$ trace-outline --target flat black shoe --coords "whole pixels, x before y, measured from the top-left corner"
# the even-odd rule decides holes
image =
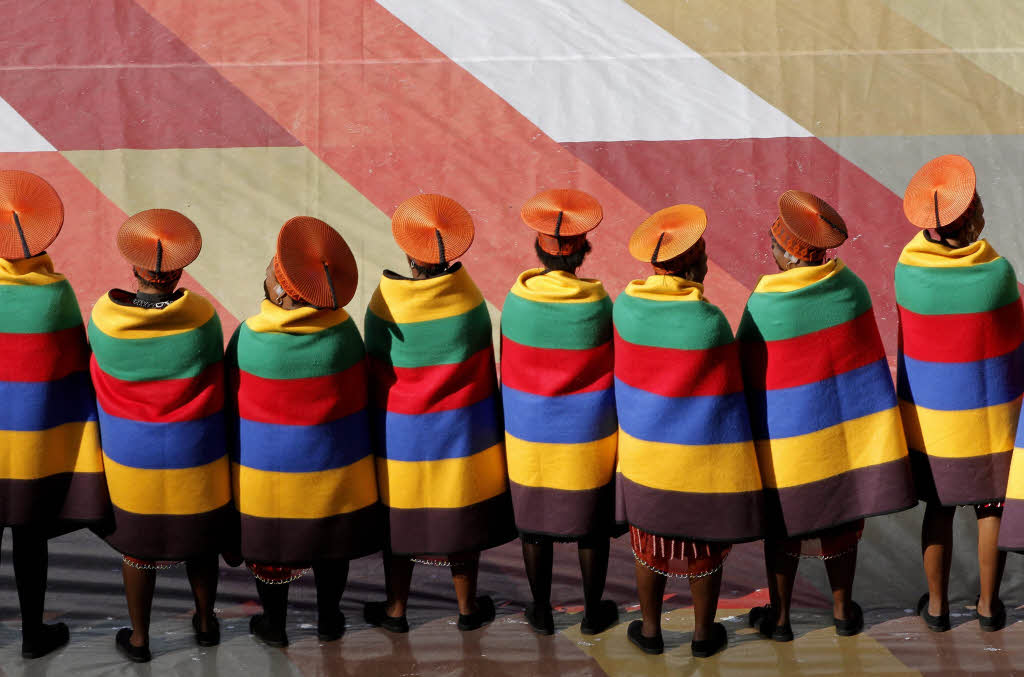
[[[467,615],[459,614],[457,626],[460,631],[469,631],[477,629],[493,621],[496,614],[494,603],[491,597],[485,595],[476,598],[477,611]]]
[[[409,632],[409,626],[405,615],[398,617],[392,617],[387,615],[387,602],[369,602],[364,605],[363,615],[366,622],[375,627],[380,627],[393,633],[403,634]]]
[[[726,647],[728,642],[728,635],[725,627],[720,623],[713,623],[711,631],[711,636],[707,639],[699,641],[691,641],[691,652],[693,657],[700,658],[707,658],[717,653]]]
[[[948,613],[937,616],[933,616],[928,613],[929,594],[925,593],[919,600],[916,609],[917,614],[924,620],[928,629],[934,632],[944,632],[950,630],[951,626],[950,621],[950,617]]]
[[[554,635],[554,630],[553,615],[550,606],[544,609],[538,611],[536,603],[527,603],[524,614],[532,629],[537,633],[541,635]]]
[[[862,608],[855,602],[851,602],[850,607],[850,616],[846,619],[833,618],[836,634],[845,637],[854,636],[862,632],[864,625],[864,621]]]
[[[345,631],[345,615],[339,610],[332,620],[318,620],[317,633],[318,639],[323,642],[334,641],[341,638]]]
[[[761,607],[756,607],[751,610],[748,615],[748,625],[752,628],[756,628],[761,636],[779,642],[788,642],[793,641],[794,637],[790,624],[781,625],[777,625],[776,616],[769,604]]]
[[[664,643],[661,635],[654,637],[647,637],[642,634],[643,621],[639,620],[634,620],[629,625],[627,629],[627,636],[630,642],[647,654],[656,655],[662,654],[664,650]]]
[[[26,659],[33,659],[42,657],[67,644],[70,636],[68,628],[64,623],[49,624],[43,624],[30,638],[23,635],[22,650],[22,657]]]
[[[117,632],[115,640],[116,647],[121,654],[131,661],[137,663],[145,663],[151,661],[152,657],[148,644],[138,647],[131,644],[130,639],[133,632],[131,628],[122,628]]]
[[[219,645],[220,641],[220,631],[219,622],[214,616],[212,619],[212,629],[205,632],[200,630],[199,622],[199,618],[197,614],[193,614],[192,619],[192,624],[195,634],[195,638],[198,645],[204,647],[211,647]]]
[[[283,648],[289,645],[288,639],[285,630],[271,628],[265,614],[256,614],[250,618],[249,629],[251,634],[266,645],[276,648]]]
[[[598,606],[598,610],[595,618],[589,618],[585,613],[580,628],[581,635],[596,635],[608,629],[618,621],[618,609],[616,604],[610,600],[601,600]]]
[[[1005,605],[998,599],[998,608],[992,617],[982,615],[976,611],[977,616],[980,628],[983,632],[994,632],[1003,628],[1006,623],[1007,617]]]

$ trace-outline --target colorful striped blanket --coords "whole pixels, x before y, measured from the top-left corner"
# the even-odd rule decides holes
[[[722,311],[703,298],[703,286],[675,276],[655,275],[631,282],[615,302],[615,396],[619,419],[618,519],[647,532],[673,538],[734,543],[762,538],[763,500],[762,483],[750,426],[738,353],[731,329]]]
[[[241,553],[248,562],[299,566],[321,559],[353,559],[379,550],[383,528],[377,497],[375,466],[369,439],[365,351],[359,331],[345,310],[319,310],[308,306],[286,311],[265,300],[258,315],[241,324],[230,342],[226,360],[231,371],[232,397],[236,412],[232,470],[235,504],[241,516]]]
[[[51,258],[45,254],[27,259],[11,261],[0,259],[0,352],[0,397],[5,405],[0,412],[0,527],[47,523],[57,519],[79,522],[97,522],[109,513],[94,397],[88,371],[89,355],[81,313],[72,288],[64,276],[54,272]]]
[[[984,239],[955,250],[929,241],[920,233],[904,248],[895,271],[895,286],[900,322],[900,343],[897,384],[900,406],[920,496],[947,505],[975,504],[1001,500],[1004,496],[1024,389],[1024,318],[1016,276],[1010,263],[999,255]]]
[[[387,508],[391,552],[404,555],[440,555],[485,549],[515,538],[509,493],[489,315],[482,295],[460,263],[447,273],[430,279],[410,280],[385,272],[366,312],[364,336],[369,357],[372,418],[380,499]]]
[[[223,343],[220,322],[210,302],[188,291],[161,310],[129,306],[131,295],[115,289],[95,303],[88,333],[93,348],[92,377],[96,388],[106,476],[114,511],[114,530],[106,537],[110,544],[124,554],[148,560],[181,560],[219,551],[224,544],[224,529],[232,515],[230,477],[224,423]]]
[[[612,304],[600,281],[580,279],[566,272],[531,269],[521,274],[505,300],[501,321],[502,339],[501,374],[508,470],[517,526],[520,531],[572,538],[610,531],[614,523],[614,471],[616,459],[617,428],[613,382]]]
[[[738,332],[751,424],[766,496],[767,532],[779,537],[797,537],[868,516],[885,514],[912,507],[916,501],[893,382],[865,284],[839,260],[833,260],[819,266],[801,267],[762,277],[749,299]]]

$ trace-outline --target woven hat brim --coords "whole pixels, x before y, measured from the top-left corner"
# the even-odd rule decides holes
[[[42,178],[32,173],[18,170],[2,170],[0,174],[0,258],[11,260],[25,258],[27,245],[27,256],[34,256],[46,250],[57,237],[64,223],[64,209],[61,199],[53,187]]]

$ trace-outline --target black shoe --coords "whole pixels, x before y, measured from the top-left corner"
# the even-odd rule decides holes
[[[983,632],[994,632],[1003,628],[1006,623],[1007,617],[1005,605],[997,598],[998,608],[992,617],[982,615],[976,611],[976,614],[979,622],[980,628]]]
[[[131,661],[137,663],[145,663],[151,661],[152,657],[149,648],[148,643],[140,647],[135,646],[131,644],[130,639],[133,633],[132,628],[122,628],[117,632],[115,640],[116,647],[121,654]]]
[[[198,645],[202,647],[210,647],[217,646],[220,642],[220,631],[219,622],[216,617],[212,617],[211,621],[211,629],[205,632],[200,630],[199,622],[199,618],[197,614],[193,614],[192,619],[192,624],[195,634],[195,639]]]
[[[775,613],[769,605],[760,607],[756,607],[751,610],[748,615],[748,623],[750,627],[756,628],[761,636],[772,639],[778,642],[791,642],[794,638],[793,632],[790,624],[778,625]]]
[[[553,615],[549,604],[546,609],[538,610],[536,604],[531,602],[526,605],[525,614],[526,619],[534,631],[541,635],[554,635],[554,630]]]
[[[850,607],[850,614],[848,618],[842,620],[837,618],[833,618],[836,634],[845,637],[854,636],[862,632],[864,625],[864,620],[862,608],[855,602],[851,602]]]
[[[345,631],[345,615],[339,610],[331,620],[318,619],[317,634],[319,640],[323,642],[334,641],[341,638]]]
[[[40,658],[61,647],[68,643],[70,637],[68,628],[63,622],[49,625],[44,624],[30,637],[26,637],[23,632],[22,657],[26,659]]]
[[[618,621],[618,609],[616,604],[610,600],[601,600],[598,606],[598,610],[596,614],[596,618],[589,618],[585,613],[580,628],[581,635],[596,635],[608,629]]]
[[[639,620],[634,620],[629,625],[627,629],[627,636],[630,641],[644,652],[653,655],[659,655],[663,653],[664,649],[664,643],[661,635],[654,637],[647,637],[642,634],[643,621]]]
[[[706,658],[711,656],[725,648],[728,642],[728,637],[726,629],[721,623],[713,623],[711,630],[711,634],[710,638],[699,641],[691,641],[691,652],[693,657],[700,658]]]
[[[937,616],[931,616],[928,612],[929,594],[925,593],[919,600],[916,609],[917,613],[925,622],[928,629],[934,632],[944,632],[950,630],[951,626],[950,621],[950,617],[948,613]]]
[[[492,598],[485,595],[476,598],[477,611],[467,615],[459,614],[457,626],[460,631],[469,631],[477,629],[493,621],[496,614],[495,607]]]
[[[278,648],[282,648],[288,646],[288,639],[284,629],[277,629],[271,628],[265,614],[257,614],[251,617],[249,625],[250,633],[265,644],[271,647]]]
[[[376,627],[380,627],[391,632],[400,634],[409,632],[409,626],[405,615],[398,617],[387,616],[387,602],[369,602],[364,605],[363,616],[365,621],[371,625]]]

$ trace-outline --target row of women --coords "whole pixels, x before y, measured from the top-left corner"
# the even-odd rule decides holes
[[[250,632],[270,646],[285,646],[288,583],[313,569],[321,641],[339,638],[346,624],[339,607],[351,559],[383,551],[387,600],[365,605],[365,620],[392,632],[407,632],[406,608],[414,562],[450,566],[462,630],[476,629],[495,618],[493,601],[476,593],[480,552],[520,537],[532,598],[525,617],[537,633],[552,634],[552,544],[569,540],[578,546],[584,597],[583,634],[601,633],[617,622],[617,606],[603,597],[610,538],[629,532],[643,619],[628,625],[628,638],[645,653],[662,653],[660,613],[667,576],[689,578],[695,613],[692,655],[709,657],[727,645],[725,628],[714,621],[724,562],[733,543],[763,539],[771,604],[751,611],[750,624],[775,641],[791,641],[790,604],[799,557],[824,559],[834,596],[834,626],[840,636],[860,633],[864,614],[851,597],[857,548],[865,520],[927,502],[921,546],[929,586],[917,609],[931,630],[949,629],[948,582],[955,506],[974,506],[979,520],[979,621],[984,631],[1002,628],[1007,615],[997,593],[1007,550],[1024,548],[1024,456],[1011,463],[1024,383],[1024,318],[1014,270],[982,239],[983,213],[969,161],[946,155],[923,166],[906,189],[905,214],[922,231],[905,247],[895,271],[901,342],[895,388],[866,285],[841,260],[825,256],[849,237],[843,218],[822,199],[801,191],[784,192],[769,232],[778,272],[760,277],[735,336],[722,312],[704,297],[706,214],[697,206],[677,205],[654,213],[633,232],[628,251],[653,269],[612,301],[599,281],[574,275],[591,248],[586,235],[602,221],[602,207],[583,191],[545,190],[521,208],[541,266],[521,273],[503,304],[499,389],[486,302],[459,259],[475,237],[471,215],[450,197],[419,194],[400,205],[392,218],[393,237],[408,256],[409,275],[384,270],[365,317],[363,337],[344,309],[357,288],[356,261],[342,237],[323,221],[301,216],[284,223],[266,274],[260,313],[242,323],[224,351],[219,320],[209,300],[176,285],[202,246],[197,226],[175,210],[148,210],[130,217],[118,232],[117,246],[135,274],[136,292],[113,289],[94,304],[87,335],[73,291],[45,252],[64,223],[60,198],[42,178],[21,171],[0,171],[0,381],[6,405],[0,415],[0,524],[12,527],[25,657],[41,656],[69,641],[66,625],[42,623],[48,537],[88,524],[121,554],[131,627],[118,631],[115,645],[131,661],[149,661],[149,629],[156,569],[184,561],[196,603],[192,622],[198,644],[216,645],[220,637],[214,610],[219,556],[252,570],[264,612],[250,620]]]

